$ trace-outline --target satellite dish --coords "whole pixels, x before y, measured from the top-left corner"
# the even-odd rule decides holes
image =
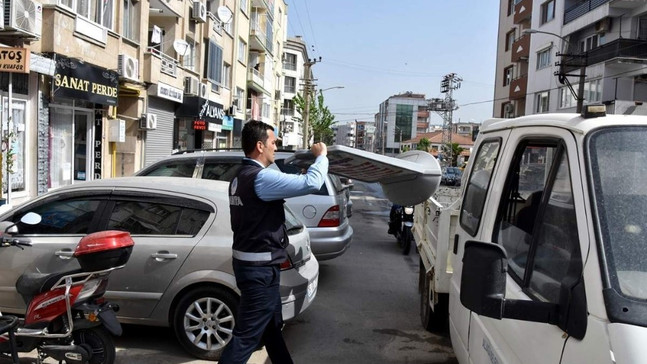
[[[229,24],[231,22],[233,14],[229,8],[225,6],[219,6],[217,10],[217,15],[220,21],[221,21],[225,24]]]
[[[189,44],[185,41],[181,39],[178,39],[173,42],[173,47],[176,52],[181,56],[185,56],[187,52],[189,49]]]

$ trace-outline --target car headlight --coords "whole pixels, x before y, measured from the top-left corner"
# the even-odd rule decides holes
[[[408,215],[409,215],[413,214],[414,210],[414,208],[412,207],[405,207],[404,209],[404,213]]]

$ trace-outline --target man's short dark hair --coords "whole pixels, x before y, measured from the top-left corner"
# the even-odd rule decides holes
[[[254,150],[258,141],[261,141],[264,145],[268,138],[268,130],[275,130],[272,126],[261,121],[255,120],[249,120],[244,126],[242,130],[242,134],[241,141],[243,150],[246,156],[249,156]]]

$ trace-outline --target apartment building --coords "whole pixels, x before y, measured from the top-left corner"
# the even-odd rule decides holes
[[[375,116],[375,132],[376,152],[380,152],[383,154],[394,154],[400,152],[402,142],[416,137],[418,130],[418,125],[423,124],[429,125],[429,120],[424,120],[425,114],[428,119],[430,113],[418,113],[427,110],[428,102],[425,98],[425,94],[416,94],[412,92],[406,92],[401,94],[391,96],[379,105],[379,111]]]
[[[91,1],[71,0],[14,0],[5,3],[5,19],[0,34],[0,45],[7,56],[0,63],[0,96],[2,100],[2,138],[11,146],[9,176],[5,157],[3,191],[10,203],[15,204],[57,187],[87,180],[131,175],[143,167],[177,150],[239,146],[243,121],[255,116],[278,127],[280,101],[276,91],[282,76],[281,59],[287,24],[287,4],[282,0],[216,0],[182,1],[158,0]],[[29,60],[22,71],[10,62],[8,55],[24,52]],[[258,75],[263,78],[259,86]]]
[[[305,68],[304,65],[308,58],[308,53],[306,44],[300,36],[292,38],[288,38],[284,47],[283,62],[282,106],[280,119],[281,123],[280,134],[282,137],[282,148],[294,150],[303,147],[303,131],[302,116],[297,110],[293,99],[300,91],[300,86],[304,77]]]
[[[375,126],[373,121],[356,121],[356,148],[372,152],[374,151],[374,140]]]
[[[353,121],[343,124],[336,124],[332,126],[335,145],[342,145],[355,148],[358,144],[357,143],[357,123]]]
[[[503,0],[500,7],[499,40],[497,51],[497,71],[493,116],[498,117],[507,117],[546,112],[576,112],[578,101],[568,87],[569,82],[576,94],[582,96],[583,104],[602,103],[607,106],[607,112],[620,114],[645,113],[644,103],[647,99],[647,77],[644,66],[647,61],[647,3],[643,1],[609,0],[545,0],[541,1],[523,0]]]

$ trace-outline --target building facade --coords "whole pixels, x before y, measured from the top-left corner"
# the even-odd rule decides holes
[[[509,67],[505,56],[501,55],[501,43],[498,50],[494,116],[505,117],[548,112],[575,112],[577,108],[577,96],[581,96],[584,104],[601,103],[607,106],[607,113],[645,113],[644,103],[647,99],[647,73],[643,66],[647,59],[647,4],[643,1],[597,0],[578,1],[572,0],[562,1],[502,0],[499,39],[508,39],[504,35],[514,33],[518,35],[511,44],[510,57],[513,67],[513,74],[523,74],[526,66],[525,80],[516,84],[514,76],[508,86],[502,87],[506,79],[505,72]],[[503,12],[511,6],[513,10],[511,14]],[[575,95],[567,87],[568,82],[572,85]],[[525,103],[520,102],[522,95],[525,99]],[[505,107],[510,103],[514,107]],[[508,114],[506,110],[515,111]]]
[[[283,74],[281,120],[281,128],[280,133],[282,137],[282,144],[283,148],[294,150],[300,148],[303,144],[303,132],[302,116],[297,110],[293,99],[299,93],[305,70],[304,64],[308,59],[307,45],[302,38],[298,36],[294,38],[288,38],[285,44],[283,60]]]
[[[145,166],[177,150],[204,149],[240,146],[240,134],[244,120],[255,116],[278,128],[281,107],[282,65],[281,60],[287,25],[287,4],[282,0],[220,0],[175,2],[156,0],[93,1],[69,0],[47,0],[42,3],[31,0],[16,0],[4,5],[28,9],[8,18],[0,32],[0,42],[7,55],[24,51],[29,61],[22,73],[12,64],[4,65],[0,74],[0,96],[2,100],[2,143],[8,145],[2,168],[3,197],[14,205],[54,188],[87,180],[131,175]]]
[[[383,154],[395,154],[400,153],[402,142],[416,137],[418,130],[418,125],[425,122],[421,120],[421,115],[419,111],[427,110],[428,102],[425,98],[425,94],[417,94],[410,92],[405,93],[392,96],[380,104],[379,111],[375,116],[375,134],[376,152]],[[429,118],[429,112],[425,115]],[[428,119],[425,123],[429,125]]]
[[[336,124],[332,126],[335,145],[342,145],[355,148],[357,147],[357,122],[349,122],[344,124]]]

